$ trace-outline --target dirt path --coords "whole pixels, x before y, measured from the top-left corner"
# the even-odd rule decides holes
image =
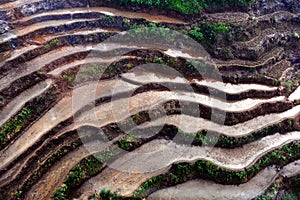
[[[86,58],[81,60],[77,60],[73,62],[67,64],[53,70],[48,73],[49,75],[58,76],[63,72],[74,67],[86,64],[100,63],[107,66],[107,65],[112,63],[115,62],[125,59],[132,59],[137,57],[127,56],[121,56],[119,57],[109,58],[105,59],[101,58]]]
[[[36,45],[30,45],[28,46],[27,46],[17,49],[3,53],[3,57],[4,57],[3,59],[1,55],[0,58],[0,68],[6,63],[15,59],[23,55],[24,54],[29,52],[33,50],[38,48],[40,46]]]
[[[187,24],[184,21],[177,19],[161,15],[149,14],[150,13],[135,12],[121,11],[113,8],[103,7],[92,7],[88,8],[79,8],[65,9],[52,11],[48,12],[44,12],[40,14],[33,15],[21,19],[17,22],[22,22],[30,20],[39,17],[53,15],[73,14],[82,13],[98,12],[107,15],[114,16],[118,16],[135,19],[139,19],[142,18],[148,21],[153,22],[159,23],[162,22],[166,23],[183,24]]]
[[[193,162],[202,159],[209,161],[216,165],[226,169],[239,171],[251,166],[260,158],[273,150],[281,147],[286,144],[300,139],[300,135],[299,132],[290,132],[285,135],[275,134],[264,138],[258,141],[244,145],[243,147],[232,149],[211,148],[199,147],[200,146],[191,147],[175,144],[174,142],[166,140],[156,140],[152,141],[114,161],[98,175],[85,182],[79,190],[80,195],[81,193],[80,199],[84,199],[96,191],[99,191],[104,188],[119,192],[123,196],[130,196],[145,180],[162,173],[169,168],[172,163],[185,162]]]
[[[50,42],[50,41],[55,39],[56,38],[68,36],[74,36],[79,35],[86,36],[90,34],[105,33],[119,33],[120,31],[115,29],[107,28],[97,28],[95,29],[88,29],[86,30],[82,29],[78,30],[66,31],[62,33],[59,33],[47,35],[43,35],[39,37],[35,38],[32,39],[33,42],[40,44],[45,44],[46,42]]]
[[[219,68],[231,66],[236,67],[237,67],[256,68],[260,66],[266,65],[273,60],[276,61],[278,57],[280,57],[284,52],[284,48],[280,47],[278,47],[267,53],[261,58],[257,61],[253,61],[237,59],[225,61],[224,60],[214,59],[214,61]]]
[[[8,86],[13,82],[18,79],[36,71],[40,70],[42,68],[46,65],[60,58],[62,58],[69,55],[80,52],[85,52],[92,49],[92,46],[77,46],[75,47],[65,47],[61,49],[57,49],[50,52],[42,55],[30,61],[26,62],[19,66],[10,70],[7,74],[7,75],[0,79],[0,90],[1,90]]]
[[[288,100],[289,98],[289,102],[290,101],[300,100],[300,86],[289,96]]]
[[[11,39],[14,39],[28,34],[38,30],[41,29],[49,27],[53,27],[70,24],[74,23],[90,21],[94,20],[96,19],[74,19],[72,20],[59,20],[47,21],[47,23],[43,22],[37,23],[24,27],[17,28],[12,30],[9,32],[0,35],[0,44],[7,41]]]
[[[150,127],[154,127],[156,126],[160,127],[165,124],[173,125],[179,128],[183,131],[187,133],[195,133],[201,130],[207,130],[212,131],[229,136],[234,137],[241,137],[249,135],[254,132],[261,130],[269,126],[274,125],[283,121],[287,119],[293,118],[299,115],[300,111],[300,106],[297,106],[289,110],[281,113],[268,114],[263,116],[257,117],[242,123],[239,123],[233,126],[221,125],[205,119],[201,118],[194,117],[186,115],[176,115],[166,116],[165,118],[156,120],[150,122],[146,122],[146,123],[137,127],[137,129],[142,129]]]
[[[300,175],[300,160],[296,160],[298,161],[293,161],[295,162],[290,163],[281,169],[283,170],[280,171],[280,175],[286,178],[292,178],[298,175]]]
[[[233,112],[241,112],[249,110],[254,108],[262,103],[279,101],[284,99],[281,97],[277,97],[270,99],[266,100],[262,99],[248,99],[240,101],[234,102],[226,102],[218,100],[208,96],[188,92],[168,91],[151,91],[147,92],[141,93],[129,98],[120,99],[97,107],[87,113],[83,114],[79,119],[78,117],[78,122],[89,123],[95,121],[94,115],[90,113],[95,113],[99,120],[105,119],[109,119],[122,120],[125,116],[134,114],[140,111],[146,110],[159,105],[162,103],[172,100],[186,101],[201,104],[213,108],[217,108],[223,110]],[[117,113],[113,113],[117,111]]]
[[[219,90],[229,94],[238,94],[244,92],[251,91],[249,90],[266,91],[276,91],[278,87],[274,87],[260,84],[251,83],[253,84],[237,84],[225,83],[218,80],[198,80],[194,79],[190,81],[186,79],[179,74],[163,74],[159,72],[151,72],[143,71],[141,70],[143,69],[139,70],[135,73],[130,72],[120,75],[126,80],[127,80],[141,84],[145,84],[150,82],[171,83],[188,84],[195,83],[200,86],[205,86]]]

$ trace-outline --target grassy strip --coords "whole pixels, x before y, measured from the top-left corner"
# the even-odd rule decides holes
[[[29,102],[27,102],[20,112],[14,116],[11,120],[4,125],[2,127],[0,131],[0,149],[4,148],[8,143],[16,137],[21,132],[26,129],[27,126],[39,116],[55,101],[57,97],[55,93],[52,88],[44,93],[40,96],[36,97],[35,99]]]
[[[271,134],[278,132],[284,133],[288,131],[293,131],[295,126],[295,123],[293,119],[289,119],[280,123],[269,126],[248,136],[240,137],[232,137],[224,135],[220,135],[220,136],[217,134],[209,137],[210,140],[207,140],[207,131],[203,131],[197,134],[193,143],[193,144],[198,145],[208,145],[217,141],[215,145],[216,147],[227,148],[234,148],[239,147],[248,143],[256,141]]]
[[[3,144],[9,140],[12,135],[17,133],[20,132],[20,131],[25,123],[25,122],[32,114],[32,110],[25,107],[16,115],[16,116],[12,118],[12,120],[8,122],[1,128],[0,135],[0,143]]]
[[[134,194],[134,197],[142,197],[146,196],[150,193],[158,189],[164,188],[182,183],[192,179],[202,178],[207,179],[212,179],[218,183],[227,184],[240,184],[246,182],[254,176],[261,170],[266,167],[272,165],[283,166],[292,161],[300,158],[300,143],[292,143],[286,145],[279,149],[270,153],[261,159],[255,164],[251,167],[243,171],[237,172],[227,170],[216,166],[212,163],[207,161],[202,160],[198,161],[193,164],[185,163],[180,163],[172,165],[171,169],[165,174],[154,177],[150,179],[144,183],[138,188]]]
[[[83,160],[72,169],[69,173],[62,186],[57,189],[53,194],[53,195],[50,200],[60,200],[67,199],[67,198],[70,194],[70,192],[79,186],[85,181],[90,178],[100,173],[105,166],[105,162],[117,154],[118,152],[114,150],[106,150],[104,152],[90,156],[86,158]]]

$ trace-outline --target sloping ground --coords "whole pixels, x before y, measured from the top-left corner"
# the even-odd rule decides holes
[[[217,184],[213,182],[200,180],[198,181],[190,181],[186,183],[170,188],[158,191],[150,195],[147,199],[151,200],[152,199],[196,199],[215,200],[220,199],[245,200],[252,199],[262,194],[271,184],[275,179],[277,175],[277,171],[275,167],[270,167],[263,170],[248,182],[244,184],[237,186],[227,185],[223,185]]]
[[[294,132],[281,137],[275,134],[275,135],[264,138],[257,142],[251,143],[246,145],[242,148],[238,148],[231,150],[227,150],[214,148],[210,151],[200,147],[189,147],[177,145],[171,142],[163,141],[155,141],[147,143],[135,151],[129,153],[116,161],[112,162],[107,169],[103,170],[99,175],[91,179],[84,185],[81,188],[85,195],[91,195],[94,190],[99,190],[107,188],[117,191],[122,195],[127,196],[134,192],[142,182],[150,178],[158,175],[164,172],[172,163],[176,162],[180,163],[185,162],[191,162],[202,159],[209,161],[218,166],[227,169],[240,171],[251,166],[257,160],[262,156],[261,152],[267,153],[285,144],[289,143],[289,137],[298,140],[299,132]],[[132,180],[130,185],[123,184],[125,180]],[[250,150],[256,148],[255,152]],[[80,197],[81,199],[85,199],[87,197]]]
[[[100,195],[102,199],[118,198],[133,199],[252,199],[265,194],[279,179],[288,182],[299,175],[300,142],[299,29],[299,14],[287,12],[293,9],[273,8],[279,12],[260,11],[260,1],[254,3],[252,12],[232,12],[228,7],[224,13],[214,13],[221,8],[211,8],[210,13],[189,16],[160,9],[151,10],[141,5],[131,8],[141,10],[136,13],[114,3],[102,2],[106,7],[89,7],[96,2],[76,1],[54,1],[50,4],[43,0],[32,1],[16,0],[0,5],[0,111],[0,199],[88,199],[92,194]],[[184,44],[185,40],[176,39],[170,28],[191,37],[204,46],[203,52],[194,52],[197,43]],[[147,38],[140,40],[139,27],[150,27],[147,32],[154,35],[155,39]],[[122,31],[130,30],[134,37]],[[125,42],[118,40],[113,37],[125,38]],[[213,55],[211,60],[204,49]],[[192,65],[198,66],[199,72]]]

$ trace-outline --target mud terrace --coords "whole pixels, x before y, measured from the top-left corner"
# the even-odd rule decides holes
[[[118,0],[114,1],[54,0],[4,0],[0,4],[0,199],[6,200],[119,199],[182,199],[231,200],[270,199],[274,200],[288,198],[300,199],[299,183],[300,147],[300,42],[299,1],[261,1],[206,1],[204,6],[200,1],[160,1],[152,5],[150,1]]]

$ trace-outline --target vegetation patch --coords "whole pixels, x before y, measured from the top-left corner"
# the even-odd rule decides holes
[[[104,152],[90,156],[84,159],[72,169],[69,173],[67,177],[64,181],[63,185],[56,190],[51,198],[51,200],[62,200],[67,199],[72,191],[73,190],[78,187],[86,180],[98,174],[105,166],[105,162],[106,162],[118,153],[114,150],[106,150]]]
[[[32,114],[32,110],[29,109],[25,107],[10,121],[4,125],[1,129],[0,134],[0,140],[1,144],[5,143],[6,141],[10,139],[10,136],[19,132],[22,128],[25,122]]]
[[[26,129],[26,127],[40,115],[56,100],[56,96],[52,90],[50,88],[50,90],[45,92],[45,93],[31,101],[25,104],[25,105],[19,113],[15,115],[12,119],[1,127],[0,132],[0,146],[1,150],[3,148],[22,131]]]
[[[49,51],[50,50],[55,47],[58,43],[60,41],[56,38],[54,39],[48,43],[44,46],[45,50]]]

